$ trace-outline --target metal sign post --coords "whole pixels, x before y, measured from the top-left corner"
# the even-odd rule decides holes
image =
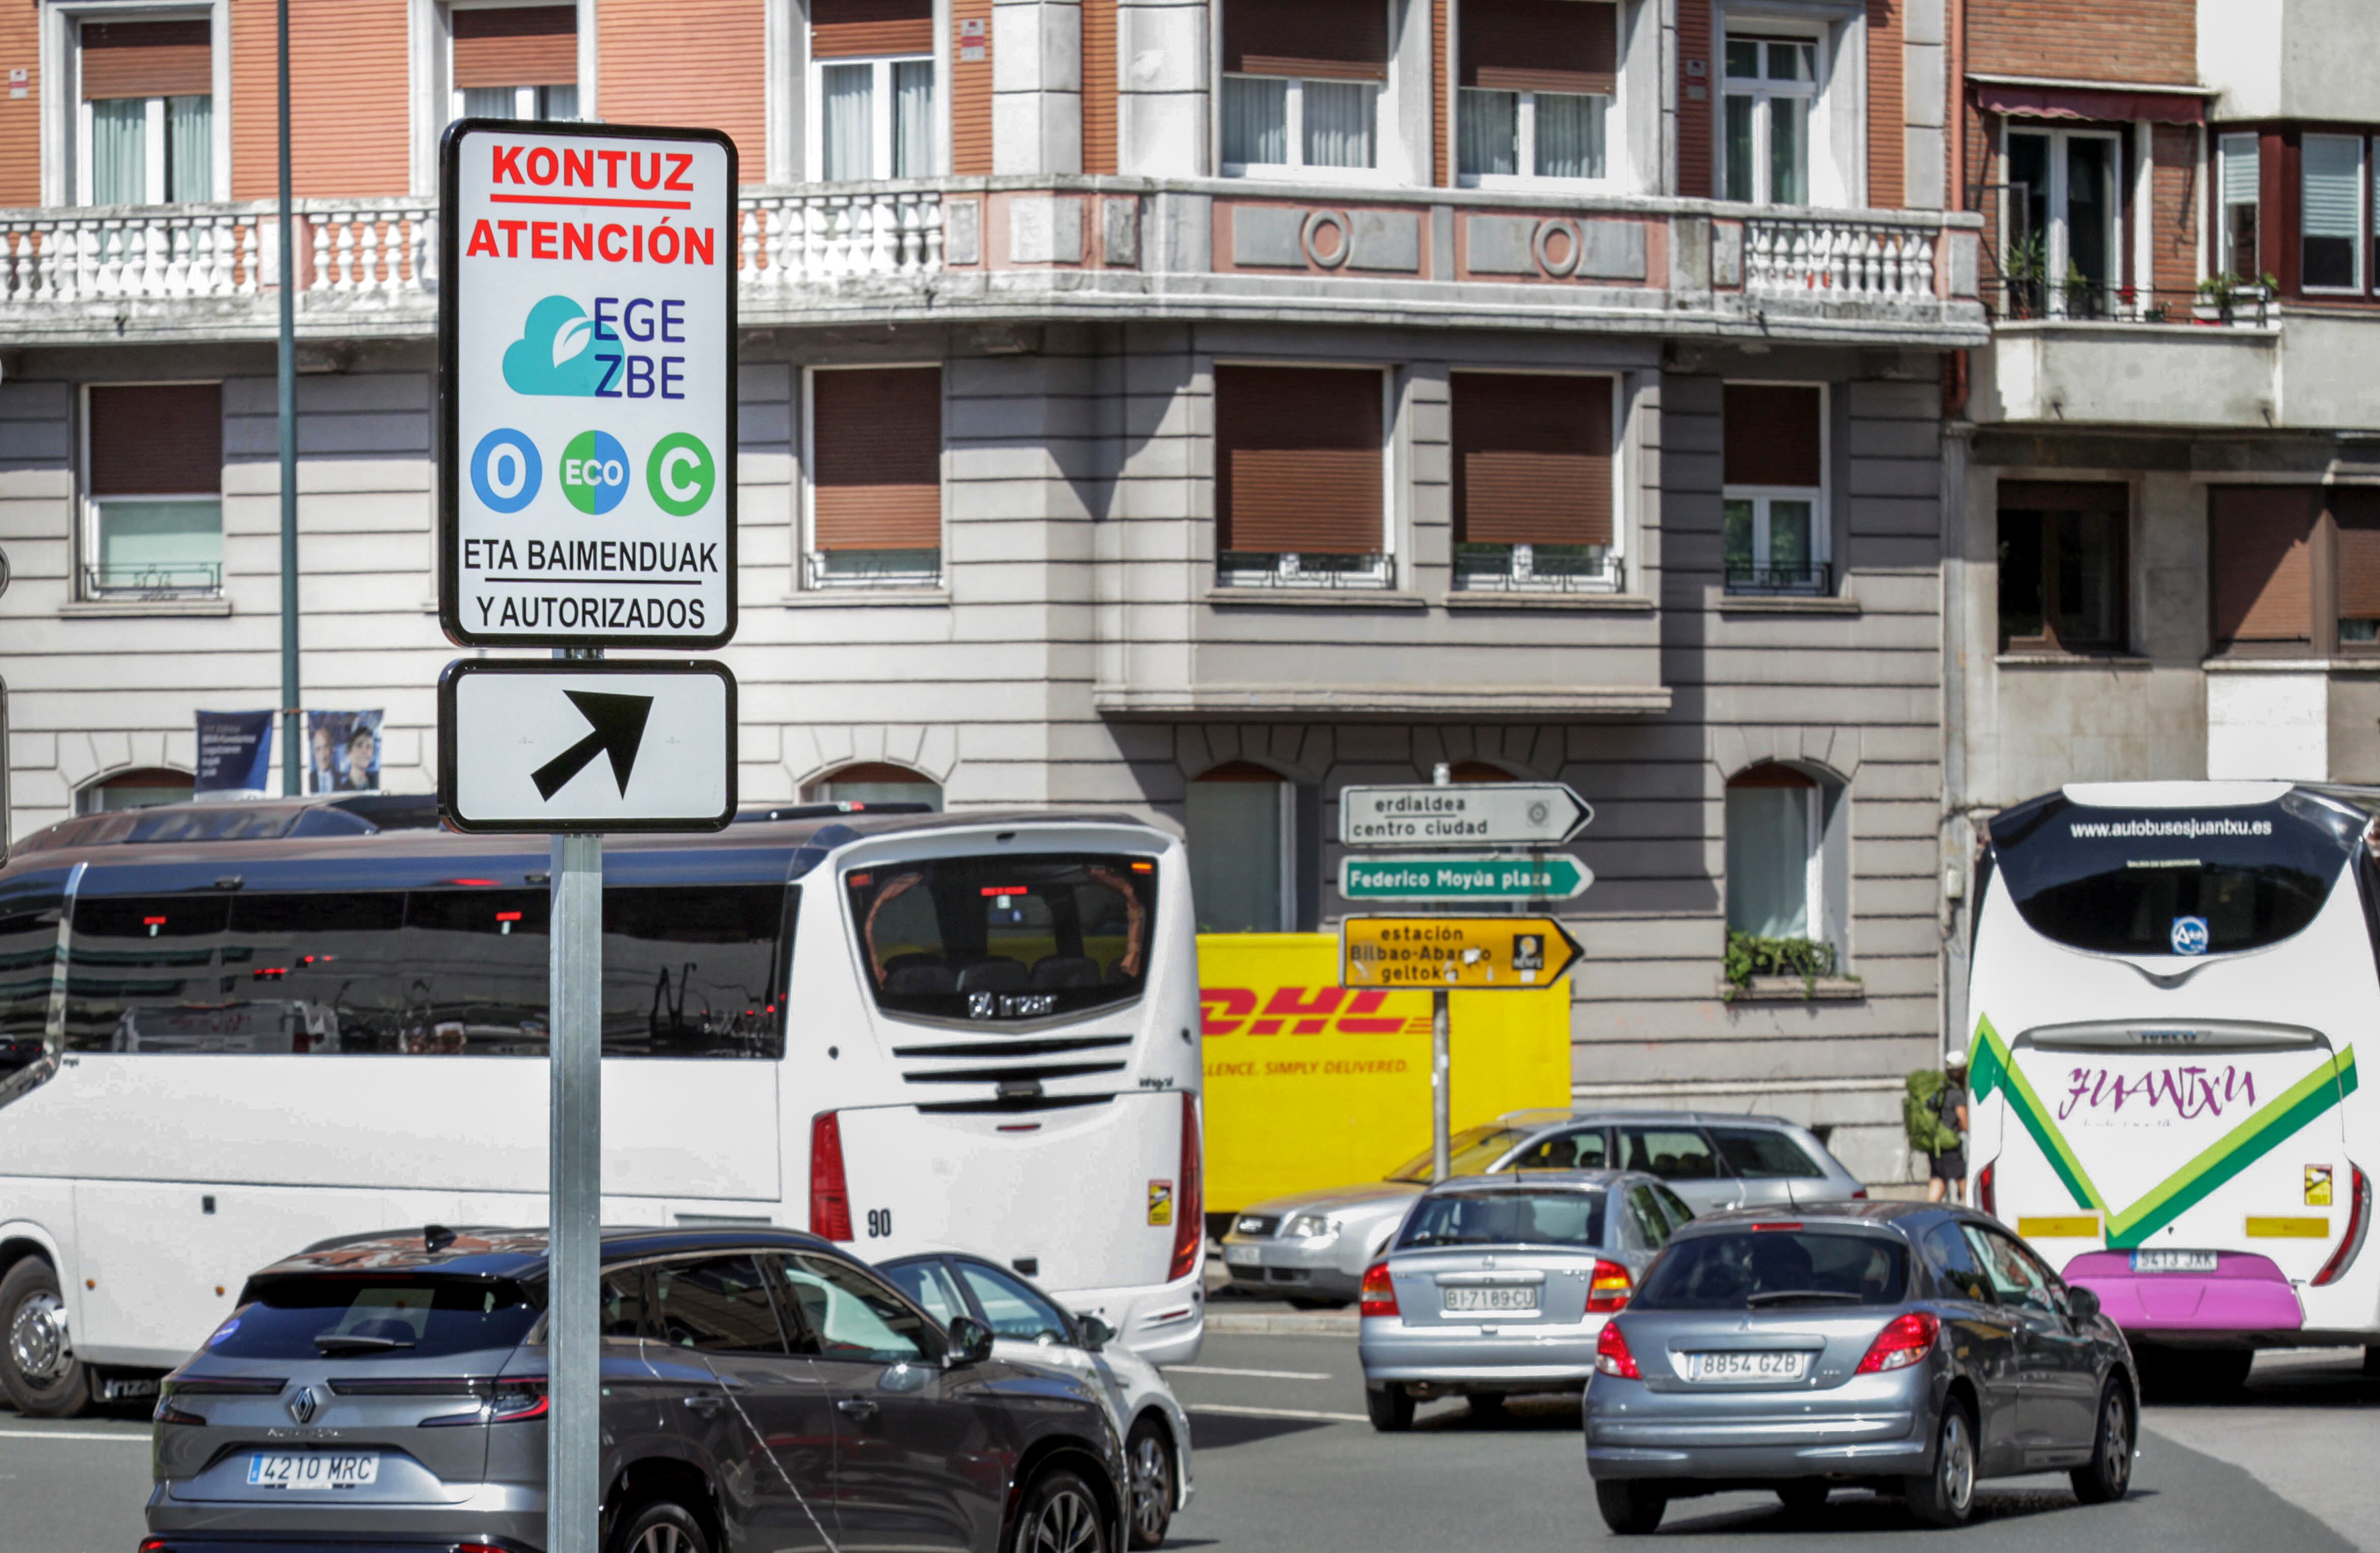
[[[735,626],[735,147],[714,131],[463,119],[442,140],[439,406],[441,625],[457,646],[557,648],[556,661],[450,663],[439,685],[441,816],[457,831],[551,832],[547,1553],[597,1553],[601,1533],[601,1171],[602,833],[606,831],[717,831],[734,818],[735,682],[719,663],[599,662],[604,649],[705,649],[727,643]]]

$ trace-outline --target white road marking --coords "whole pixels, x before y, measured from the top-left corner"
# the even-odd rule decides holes
[[[76,1441],[128,1440],[148,1444],[152,1437],[148,1432],[131,1433],[105,1433],[91,1431],[55,1431],[26,1429],[0,1429],[0,1438],[33,1439]]]
[[[1369,1423],[1367,1415],[1333,1412],[1199,1403],[1185,1404],[1186,1411],[1195,1413],[1208,1413],[1252,1417],[1352,1423]]]
[[[1167,1374],[1176,1374],[1305,1380],[1328,1380],[1333,1377],[1328,1373],[1185,1365],[1164,1365]]]

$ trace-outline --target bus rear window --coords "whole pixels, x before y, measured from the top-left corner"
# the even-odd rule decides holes
[[[975,1021],[1038,1019],[1082,1012],[1137,998],[1147,977],[1156,896],[1154,860],[1117,855],[1028,855],[1021,856],[974,856],[884,865],[847,872],[844,882],[879,1006],[890,1013]]]
[[[2294,792],[2271,804],[2195,811],[2177,808],[2134,810],[2079,806],[2060,795],[2002,815],[1991,825],[1998,880],[2028,927],[2056,942],[2084,951],[2150,957],[2233,952],[2267,947],[2303,930],[2318,914],[2352,851],[2361,821]]]

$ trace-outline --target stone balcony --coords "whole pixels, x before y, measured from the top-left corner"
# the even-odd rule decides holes
[[[1597,332],[1951,347],[1985,345],[1985,313],[1976,299],[1976,217],[1938,212],[1753,207],[1699,200],[1215,180],[1035,177],[747,188],[734,243],[741,323],[748,330],[870,321],[1225,320],[1537,328],[1551,319]],[[0,211],[0,345],[16,346],[270,339],[277,330],[277,227],[269,203]],[[435,200],[407,197],[298,201],[298,334],[315,341],[427,336],[435,331],[438,242]]]

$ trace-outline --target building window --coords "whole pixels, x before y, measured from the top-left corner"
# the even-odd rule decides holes
[[[808,584],[811,587],[931,587],[941,581],[941,371],[938,366],[884,369],[814,369],[809,374]]]
[[[810,13],[812,176],[828,182],[930,176],[935,171],[936,124],[931,0],[813,0]]]
[[[1455,372],[1451,380],[1455,588],[1466,590],[1562,590],[1618,587],[1620,561],[1615,518],[1614,382],[1609,377]]]
[[[1723,391],[1723,557],[1726,590],[1730,593],[1825,594],[1830,590],[1830,540],[1826,494],[1825,386],[1728,382]]]
[[[221,590],[224,555],[222,513],[222,413],[220,383],[91,386],[85,397],[85,532],[81,590],[86,597],[214,595]]]
[[[1617,6],[1594,0],[1463,0],[1459,8],[1458,171],[1471,183],[1509,178],[1601,179],[1607,176],[1607,120],[1617,84]]]
[[[2218,140],[2220,214],[2216,272],[2227,273],[2240,280],[2253,283],[2261,273],[2258,229],[2261,181],[2260,138],[2254,134],[2225,134]]]
[[[451,77],[454,88],[454,112],[459,116],[529,120],[567,120],[578,117],[577,7],[572,4],[457,9],[452,13]]]
[[[1218,364],[1214,371],[1219,580],[1232,587],[1381,587],[1391,580],[1386,513],[1384,372],[1378,369],[1303,368]]]
[[[943,807],[941,785],[916,770],[884,762],[863,762],[844,767],[809,784],[806,795],[813,801],[848,803],[868,807],[897,803],[923,804],[937,813]]]
[[[2362,290],[2363,244],[2364,142],[2362,137],[2309,134],[2301,140],[2301,280],[2306,290]]]
[[[1279,932],[1291,930],[1294,911],[1290,846],[1294,825],[1293,786],[1275,771],[1245,761],[1232,761],[1210,770],[1189,784],[1186,802],[1186,836],[1198,932]]]
[[[193,779],[189,773],[164,768],[150,768],[123,771],[79,789],[74,796],[77,814],[91,814],[190,801],[193,795]]]
[[[1729,931],[1761,939],[1831,941],[1827,907],[1826,846],[1828,796],[1817,780],[1793,768],[1773,763],[1755,766],[1730,780],[1726,790],[1725,824],[1726,908]]]
[[[2010,189],[2009,274],[2016,306],[2034,316],[2103,317],[2112,312],[2122,284],[2121,149],[2119,136],[2104,131],[2010,129],[2007,135],[2007,176]]]
[[[1311,171],[1373,169],[1377,164],[1378,103],[1388,78],[1390,35],[1387,0],[1304,0],[1293,6],[1275,0],[1223,0],[1222,163],[1227,175],[1276,166]]]
[[[2129,491],[2122,483],[2002,481],[1998,491],[1998,547],[2000,634],[2004,651],[2122,651],[2128,645],[2126,615]]]
[[[2380,491],[2365,488],[2333,487],[2327,491],[2330,521],[2335,528],[2337,638],[2342,650],[2380,649]]]
[[[1730,32],[1724,45],[1724,186],[1728,200],[1755,203],[1803,204],[1810,202],[1811,119],[1817,91],[1818,43],[1812,38],[1745,35]]]
[[[2303,651],[2313,640],[2313,550],[2323,491],[2317,487],[2215,486],[2210,490],[2209,576],[2215,637],[2218,647]]]
[[[212,61],[210,22],[203,20],[85,22],[78,28],[80,112],[78,177],[79,202],[99,206],[212,200],[215,196],[213,165]]]

